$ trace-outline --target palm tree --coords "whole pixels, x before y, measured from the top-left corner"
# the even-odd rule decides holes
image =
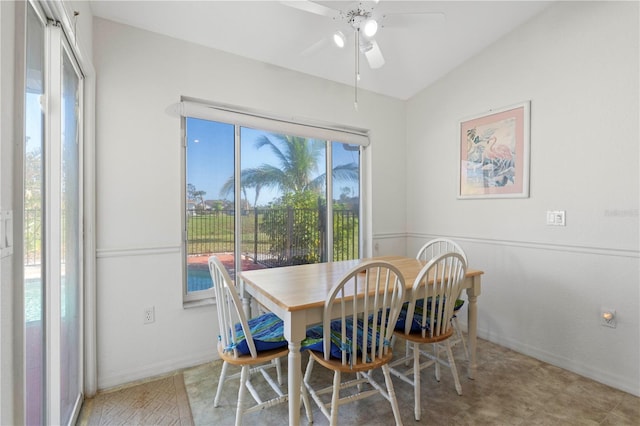
[[[206,193],[206,191],[198,190],[196,189],[195,185],[191,184],[187,184],[187,195],[190,200],[199,201],[198,205],[199,209],[204,209],[205,205],[204,200],[204,196]]]
[[[263,164],[255,168],[244,169],[241,173],[241,185],[246,198],[246,188],[255,188],[256,194],[254,205],[256,205],[260,190],[267,187],[279,189],[283,194],[298,193],[310,190],[317,191],[323,188],[326,180],[326,174],[311,178],[318,168],[318,164],[326,144],[321,141],[295,136],[274,134],[269,137],[265,135],[256,140],[255,149],[267,147],[277,159],[279,165]],[[333,178],[342,181],[358,182],[359,176],[358,166],[354,163],[335,166],[332,171]],[[225,196],[233,191],[235,177],[231,176],[222,187],[220,195]]]

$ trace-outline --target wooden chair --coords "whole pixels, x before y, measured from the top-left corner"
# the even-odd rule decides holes
[[[450,252],[441,255],[428,262],[419,273],[414,282],[410,301],[404,305],[397,324],[394,336],[407,340],[412,345],[413,353],[389,363],[392,374],[414,387],[414,415],[417,422],[421,416],[420,393],[420,374],[423,369],[433,365],[443,364],[451,369],[457,393],[461,395],[462,391],[449,339],[454,333],[451,319],[454,314],[454,306],[462,288],[466,270],[466,263],[462,255]],[[440,344],[444,346],[448,361],[441,360],[438,352]],[[434,353],[422,350],[421,345],[432,344]],[[408,369],[406,365],[412,360],[412,366]],[[435,376],[439,381],[439,370]],[[421,362],[425,357],[427,361]]]
[[[337,424],[339,406],[378,394],[382,395],[390,403],[396,424],[402,424],[388,364],[392,360],[391,338],[402,305],[404,292],[404,279],[397,268],[386,262],[370,261],[353,269],[334,285],[325,303],[323,325],[310,328],[303,344],[303,349],[311,349],[308,363],[303,381],[302,394],[309,422],[314,421],[308,402],[309,393],[332,426]],[[315,362],[334,372],[333,385],[315,390],[311,385],[313,367]],[[372,370],[381,368],[385,378],[386,387],[379,384],[372,377]],[[342,373],[354,373],[356,378],[350,377],[343,382]],[[325,402],[321,397],[326,394],[332,394],[331,401]],[[341,397],[341,393],[348,390],[348,394]]]
[[[430,241],[421,247],[416,256],[417,259],[426,262],[444,253],[452,252],[461,254],[464,259],[466,264],[468,265],[468,261],[464,250],[455,241],[444,238],[438,238]],[[467,363],[469,360],[469,354],[465,339],[461,329],[457,318],[457,314],[464,304],[464,300],[458,299],[454,308],[454,316],[451,318],[456,336],[450,341],[451,348],[461,343]]]
[[[247,320],[237,291],[226,269],[217,257],[211,256],[208,261],[217,303],[219,332],[218,337],[218,352],[223,364],[214,401],[214,407],[218,406],[224,383],[239,376],[240,382],[236,412],[236,426],[242,425],[242,415],[288,401],[288,396],[284,394],[279,385],[283,382],[277,361],[288,355],[288,344],[283,335],[283,322],[272,312]],[[257,372],[261,373],[276,395],[266,400],[262,399],[251,382],[250,377]],[[257,404],[249,408],[244,407],[247,388]],[[241,367],[241,373],[227,376],[228,365],[236,365]],[[268,368],[277,368],[278,376],[277,384],[267,371]]]

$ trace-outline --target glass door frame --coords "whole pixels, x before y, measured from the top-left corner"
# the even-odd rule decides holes
[[[75,37],[65,5],[59,2],[29,0],[16,6],[18,40],[26,35],[27,28],[26,19],[28,7],[33,10],[45,29],[45,49],[44,72],[45,91],[43,106],[45,112],[43,152],[43,228],[43,264],[42,280],[46,289],[43,294],[45,338],[43,342],[46,351],[42,376],[44,381],[43,420],[45,424],[61,424],[61,382],[61,359],[62,303],[61,299],[62,265],[61,244],[63,236],[61,207],[62,136],[62,87],[63,57],[67,69],[77,76],[79,86],[75,96],[77,108],[74,114],[77,126],[75,135],[78,145],[74,167],[77,172],[77,194],[74,208],[78,216],[74,238],[78,245],[76,262],[78,287],[77,298],[77,342],[73,344],[77,354],[72,394],[66,406],[64,424],[75,424],[87,387],[89,396],[95,394],[96,386],[95,352],[95,335],[84,327],[85,320],[94,318],[89,324],[95,326],[95,258],[90,255],[95,253],[95,198],[92,194],[85,200],[85,191],[95,186],[94,155],[94,123],[95,75],[93,67],[75,42],[69,42]],[[16,220],[16,248],[14,258],[14,277],[19,282],[24,282],[24,260],[25,246],[21,239],[24,221],[21,213]],[[25,413],[27,392],[25,370],[16,374],[16,421],[22,423],[26,421]],[[23,148],[16,151],[16,198],[15,209],[20,212],[24,210],[23,194],[24,152]],[[13,355],[24,362],[26,353],[24,327],[24,310],[16,317],[18,330],[16,340],[23,343],[17,345]],[[16,76],[18,90],[26,91],[25,70],[23,61]],[[25,140],[24,112],[18,112],[15,118],[22,123],[22,129],[17,129],[18,140]],[[15,295],[18,306],[22,306],[26,296],[21,288]],[[19,100],[16,105],[16,111],[25,111],[25,105]],[[26,57],[27,51],[18,51],[18,63]],[[85,357],[85,344],[92,356],[88,361]],[[89,185],[85,185],[85,170],[89,171]],[[85,296],[84,289],[88,282],[91,287]],[[89,306],[89,314],[85,315],[85,306]],[[89,104],[88,112],[82,107]],[[88,69],[89,82],[84,69]],[[85,210],[91,214],[87,220]],[[90,337],[86,343],[85,334]],[[85,127],[85,117],[89,125]]]
[[[56,374],[62,377],[58,391],[60,391],[58,408],[68,410],[70,424],[75,424],[83,401],[83,341],[83,263],[84,259],[82,234],[83,228],[83,152],[84,76],[74,54],[72,47],[61,26],[57,25],[50,28],[60,36],[59,45],[60,57],[59,76],[61,81],[58,102],[60,109],[60,122],[61,130],[57,141],[60,158],[58,174],[60,180],[58,188],[59,213],[75,209],[76,219],[74,233],[67,229],[68,217],[59,217],[58,222],[61,232],[57,247],[59,257],[63,252],[63,248],[69,248],[72,244],[69,240],[69,236],[77,237],[75,243],[76,258],[71,260],[67,257],[69,253],[65,251],[65,259],[58,258],[59,265],[65,264],[64,271],[60,271],[60,282],[58,287],[60,304],[56,320],[58,329],[60,362],[56,366]],[[78,149],[75,153],[76,193],[72,195],[76,204],[72,206],[63,206],[62,199],[70,189],[67,184],[69,178],[63,178],[65,155],[65,145],[70,142],[64,138],[70,138],[63,120],[69,122],[63,111],[66,100],[64,71],[71,71],[77,82],[76,92],[74,96],[75,105],[74,109],[75,143]],[[63,319],[63,315],[69,318],[73,309],[67,299],[70,293],[71,262],[75,263],[76,292],[75,297],[77,316],[71,330],[76,334],[77,342],[71,342],[71,349],[77,349],[74,371],[68,373],[69,377],[65,378],[61,376],[63,362],[67,363],[64,353],[71,357],[67,352],[70,342],[61,338],[63,334],[68,335]],[[70,400],[62,392],[65,387],[63,380],[72,381],[73,377],[77,377]],[[62,300],[66,300],[64,312],[62,310]],[[60,411],[60,416],[51,418],[59,418],[67,414]],[[64,276],[65,282],[63,295],[62,277]],[[51,244],[51,250],[55,250],[55,244]],[[66,408],[60,405],[66,403]]]

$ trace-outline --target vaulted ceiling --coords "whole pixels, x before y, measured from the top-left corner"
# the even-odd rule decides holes
[[[409,98],[549,6],[550,1],[401,1],[389,0],[369,1],[204,1],[134,1],[90,0],[93,15],[267,63],[349,85],[354,85],[358,56],[360,72],[358,87],[400,99]],[[375,37],[386,63],[380,68],[371,70],[363,53],[356,55],[355,32],[344,16],[358,7],[381,20],[381,27]],[[332,41],[333,32],[340,29],[348,36],[346,46],[340,50]]]

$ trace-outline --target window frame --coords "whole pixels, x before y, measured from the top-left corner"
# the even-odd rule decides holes
[[[370,176],[368,172],[369,146],[369,138],[368,131],[345,126],[276,117],[272,115],[238,107],[203,102],[183,97],[179,103],[168,108],[180,117],[181,135],[181,227],[182,231],[181,244],[181,270],[183,303],[184,307],[198,306],[216,303],[213,289],[202,290],[194,292],[188,292],[187,263],[188,238],[187,225],[187,118],[197,118],[227,124],[234,126],[234,170],[241,170],[241,151],[240,129],[246,127],[277,133],[324,140],[326,144],[326,169],[330,170],[332,162],[332,143],[342,143],[348,145],[359,145],[359,172],[360,176],[359,187],[359,248],[360,256],[370,256],[371,250],[367,241],[371,241],[371,232],[370,215],[371,203],[369,199]],[[234,232],[236,236],[240,233],[241,192],[240,183],[240,173],[235,173],[234,202],[235,209],[234,220]],[[326,191],[327,200],[333,199],[332,176],[327,172]],[[327,229],[333,229],[332,218],[333,203],[327,202]],[[241,239],[235,238],[234,245],[234,254],[240,252]],[[235,255],[235,270],[241,272],[241,259]],[[327,245],[333,247],[333,233],[327,233]],[[333,250],[330,250],[328,261],[333,260]]]

